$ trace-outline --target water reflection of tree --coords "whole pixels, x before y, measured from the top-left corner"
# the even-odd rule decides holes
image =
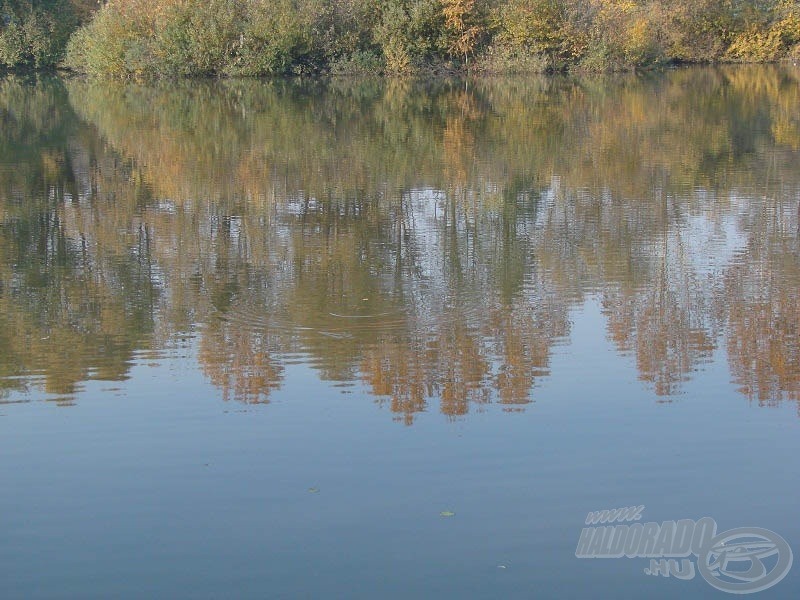
[[[678,392],[682,382],[686,381],[702,362],[709,360],[715,348],[719,324],[713,321],[711,303],[714,290],[710,280],[698,273],[690,255],[691,245],[699,243],[700,232],[686,233],[686,214],[677,198],[655,194],[662,198],[662,207],[653,211],[654,217],[660,214],[662,221],[654,239],[640,238],[635,243],[637,269],[647,273],[647,285],[629,285],[622,281],[605,288],[603,295],[603,307],[608,319],[607,324],[609,335],[620,351],[632,353],[635,357],[640,378],[651,384],[658,395],[668,397]]]
[[[788,71],[685,70],[664,77],[624,78],[597,83],[555,78],[462,84],[398,82],[296,86],[283,83],[225,82],[159,88],[99,86],[70,81],[68,91],[87,128],[62,107],[60,85],[29,87],[9,79],[0,90],[7,128],[0,146],[5,161],[19,168],[0,172],[1,304],[5,329],[0,344],[6,374],[46,372],[53,392],[70,393],[82,379],[124,377],[137,349],[162,346],[179,333],[197,331],[201,368],[228,398],[264,402],[283,381],[285,365],[297,355],[329,381],[362,381],[406,423],[433,404],[452,417],[491,401],[513,410],[535,398],[534,386],[548,372],[551,347],[569,334],[569,311],[596,292],[602,299],[609,335],[620,351],[634,354],[641,378],[667,399],[711,355],[725,326],[733,374],[746,394],[765,399],[797,396],[797,305],[785,281],[797,281],[796,217],[797,180],[790,105],[798,84]],[[716,240],[715,228],[732,221],[751,238],[747,250],[709,270],[697,263],[698,245]],[[770,201],[755,202],[758,171],[771,181]]]
[[[796,284],[800,275],[800,231],[798,227],[798,188],[790,200],[770,199],[761,204],[761,213],[753,222],[746,251],[735,263],[727,274],[724,285],[725,309],[729,327],[727,338],[729,360],[734,380],[745,395],[762,403],[773,404],[785,399],[800,401],[800,304]]]
[[[148,248],[149,237],[144,229],[133,232],[132,244],[118,254],[100,248],[84,235],[74,235],[74,216],[84,214],[80,176],[89,176],[82,163],[92,149],[75,146],[80,137],[78,121],[69,109],[64,88],[55,80],[43,80],[33,87],[20,79],[8,78],[0,81],[0,111],[4,125],[0,143],[0,156],[7,168],[0,171],[0,316],[3,332],[1,348],[4,376],[39,376],[47,393],[71,396],[86,379],[120,380],[126,378],[134,351],[148,347],[148,332],[152,330],[152,308],[158,297],[158,287],[153,279]]]

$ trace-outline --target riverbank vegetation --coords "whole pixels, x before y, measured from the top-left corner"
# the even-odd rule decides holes
[[[89,22],[98,5],[97,0],[0,0],[0,70],[22,70],[54,68],[62,61],[67,43],[71,35],[83,24]]]
[[[211,76],[258,76],[319,73],[390,73],[475,71],[492,72],[579,70],[598,71],[625,70],[662,64],[706,62],[766,62],[800,57],[800,1],[789,0],[108,0],[90,16],[92,0],[0,0],[0,64],[9,67],[44,67],[62,63],[75,71],[112,78]]]

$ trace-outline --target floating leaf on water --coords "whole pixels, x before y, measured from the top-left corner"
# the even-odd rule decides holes
[[[442,511],[440,514],[441,517],[451,517],[455,516],[455,513],[451,511]]]

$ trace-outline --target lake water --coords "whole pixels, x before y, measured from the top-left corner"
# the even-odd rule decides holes
[[[759,587],[764,598],[796,598],[800,592],[800,566],[787,563],[790,548],[800,553],[800,68],[784,67],[692,68],[639,76],[523,78],[466,81],[194,82],[147,86],[6,77],[0,85],[0,598],[700,598]],[[590,511],[644,506],[616,523],[586,524]],[[684,546],[669,522],[681,522],[699,542]],[[629,554],[611,559],[613,539],[629,546]],[[719,527],[713,536],[699,525],[706,516]],[[757,540],[744,527],[769,530]]]

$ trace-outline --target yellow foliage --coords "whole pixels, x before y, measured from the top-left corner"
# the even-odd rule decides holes
[[[406,47],[400,42],[396,40],[390,40],[384,45],[383,50],[386,70],[390,73],[397,74],[406,74],[412,71],[412,62],[411,57]]]
[[[634,64],[643,64],[649,61],[650,56],[655,52],[654,28],[645,16],[637,16],[632,19],[632,22],[627,29],[623,45],[624,54],[629,63]]]
[[[467,58],[474,51],[483,29],[479,22],[475,0],[442,0],[442,10],[445,20],[445,27],[452,36],[448,44],[450,52]]]
[[[731,59],[752,62],[774,61],[781,55],[783,47],[780,32],[774,29],[764,32],[754,26],[747,30],[737,35],[729,46],[727,54]]]

